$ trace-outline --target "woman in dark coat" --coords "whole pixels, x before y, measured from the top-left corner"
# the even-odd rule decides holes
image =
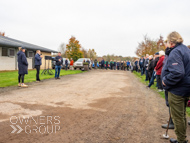
[[[25,53],[25,48],[22,47],[20,51],[17,53],[18,59],[18,71],[19,75],[18,80],[19,84],[17,85],[20,87],[28,87],[28,85],[25,85],[24,82],[24,75],[27,74],[28,74],[28,64],[27,59]],[[22,79],[22,84],[21,82]]]

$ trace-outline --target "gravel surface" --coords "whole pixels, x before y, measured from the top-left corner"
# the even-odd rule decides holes
[[[165,101],[155,92],[146,88],[132,73],[125,71],[95,70],[91,71],[80,74],[63,76],[60,80],[51,79],[38,83],[30,83],[28,88],[11,87],[5,88],[0,88],[0,127],[0,142],[13,143],[22,143],[29,142],[33,143],[37,142],[42,143],[52,142],[69,143],[168,143],[169,140],[162,139],[162,135],[166,132],[160,126],[168,120],[168,109],[165,104]],[[169,130],[169,136],[175,138],[176,138],[173,130]],[[190,132],[190,126],[187,130],[187,136]],[[14,133],[13,134],[14,128],[16,128]],[[22,132],[19,127],[23,129]]]

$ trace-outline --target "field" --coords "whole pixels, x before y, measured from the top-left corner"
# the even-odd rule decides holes
[[[0,87],[15,86],[17,86],[18,82],[18,71],[3,71],[5,72],[0,72]],[[36,70],[29,70],[28,73],[28,75],[25,75],[25,83],[33,82],[36,81]],[[76,70],[70,71],[72,70],[64,71],[66,70],[61,70],[60,75],[61,76],[72,74],[82,73],[82,71],[80,70]],[[40,73],[40,78],[41,80],[46,79],[54,78],[54,75],[41,75]],[[41,70],[40,72],[41,74],[43,70]],[[52,69],[53,73],[55,73],[54,69],[53,71]]]

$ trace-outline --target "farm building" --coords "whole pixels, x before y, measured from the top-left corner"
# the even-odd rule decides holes
[[[17,61],[17,57],[18,47],[24,47],[26,48],[26,52],[25,53],[29,64],[28,69],[33,69],[34,67],[34,58],[36,51],[37,50],[41,50],[43,56],[41,69],[44,69],[45,67],[45,56],[51,56],[53,52],[54,53],[57,53],[57,51],[56,51],[31,44],[21,41],[6,37],[0,35],[0,71],[7,70],[17,70],[18,68]],[[51,68],[51,62],[49,62],[49,67]],[[46,62],[46,67],[48,63],[48,62]]]

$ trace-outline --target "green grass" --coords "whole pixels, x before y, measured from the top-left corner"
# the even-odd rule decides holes
[[[16,86],[17,86],[18,82],[18,71],[2,71],[4,72],[0,72],[0,87]],[[32,82],[36,81],[36,70],[29,70],[27,75],[25,75],[25,83]],[[72,70],[74,71],[70,70],[66,71],[65,70],[61,70],[60,75],[61,76],[73,74],[83,73],[82,72],[81,70]],[[54,75],[41,75],[41,74],[43,70],[41,70],[40,73],[40,78],[41,80],[46,79],[54,78]],[[55,70],[51,70],[53,71],[54,74],[55,72]]]
[[[145,75],[141,76],[141,73],[135,72],[136,71],[133,72],[136,77],[140,78],[140,81],[146,85],[150,84],[149,83],[149,81],[145,81]],[[157,86],[156,88],[156,83],[155,81],[154,85],[151,86],[151,89],[157,92],[159,93],[157,94],[160,94],[161,97],[165,99],[165,93],[163,92],[158,92]],[[190,116],[190,107],[187,107],[186,110],[188,116]]]

